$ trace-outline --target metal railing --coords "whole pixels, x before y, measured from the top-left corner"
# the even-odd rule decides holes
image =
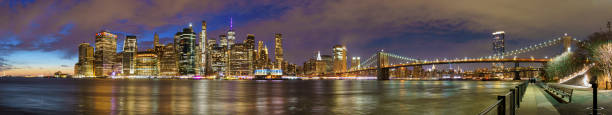
[[[524,82],[516,86],[507,93],[505,95],[501,95],[497,96],[497,100],[495,104],[490,105],[485,109],[478,114],[480,115],[484,115],[489,114],[492,110],[496,109],[498,115],[506,115],[506,110],[510,115],[514,115],[516,114],[516,110],[520,107],[520,102],[521,102],[527,87],[528,83],[529,82]],[[505,102],[509,101],[508,102],[508,103]]]

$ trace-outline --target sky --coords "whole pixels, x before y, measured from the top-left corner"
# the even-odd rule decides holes
[[[565,33],[578,39],[584,39],[590,34],[605,28],[605,23],[612,19],[612,1],[604,0],[581,1],[577,0],[514,0],[510,1],[494,0],[327,0],[21,0],[0,0],[0,42],[0,71],[9,75],[49,75],[58,70],[71,74],[77,59],[78,44],[85,42],[93,44],[96,32],[106,30],[123,35],[137,35],[139,50],[152,47],[153,33],[158,32],[163,43],[170,43],[175,32],[193,23],[195,32],[199,32],[202,19],[207,21],[209,38],[216,38],[228,30],[230,17],[233,18],[233,27],[237,34],[237,41],[245,40],[247,34],[254,34],[256,40],[263,40],[269,49],[273,47],[274,33],[282,33],[286,60],[299,65],[319,51],[325,54],[331,54],[331,48],[338,44],[347,46],[348,56],[368,57],[377,51],[383,49],[388,52],[408,57],[427,59],[446,57],[478,57],[492,54],[491,32],[502,30],[506,32],[506,49],[511,50],[562,36]],[[552,48],[544,52],[557,51]],[[544,55],[539,52],[533,55]]]

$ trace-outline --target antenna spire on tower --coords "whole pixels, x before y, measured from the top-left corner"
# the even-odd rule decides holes
[[[230,17],[230,30],[233,30],[233,19],[234,18]]]

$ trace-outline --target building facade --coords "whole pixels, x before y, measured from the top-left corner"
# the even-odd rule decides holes
[[[351,65],[350,70],[357,70],[361,68],[360,65],[361,61],[360,63],[360,57],[352,57],[351,61]]]
[[[138,76],[158,76],[159,74],[159,63],[157,53],[152,51],[142,51],[137,53],[135,63],[136,61],[135,74]]]
[[[136,54],[138,50],[137,44],[137,40],[136,36],[126,36],[126,39],[124,40],[123,49],[123,56],[122,60],[123,70],[123,75],[133,75],[135,71],[135,67],[136,63],[135,64]],[[155,41],[158,42],[158,41],[159,40]]]
[[[283,57],[283,50],[282,43],[283,39],[282,38],[282,34],[277,33],[276,35],[275,33],[275,59],[276,63],[275,64],[275,68],[279,68],[279,69],[283,68],[282,65],[284,64],[282,64],[284,60]]]
[[[342,72],[346,72],[347,66],[347,57],[346,53],[347,51],[345,46],[341,45],[338,45],[334,46],[332,51],[333,53],[333,58],[334,66],[333,72],[338,73]]]
[[[102,31],[98,33],[96,33],[95,45],[94,62],[94,70],[95,76],[102,77],[109,76],[113,75],[113,67],[116,55],[117,43],[117,37],[116,35],[106,31]]]
[[[162,76],[175,76],[179,75],[178,72],[178,56],[174,47],[174,45],[170,44],[168,44],[164,46],[161,55],[157,55],[159,56],[160,68],[159,75]]]
[[[196,35],[193,31],[193,30],[191,26],[188,28],[184,28],[182,32],[180,32],[180,36],[178,42],[178,47],[176,47],[179,51],[177,52],[179,56],[179,74],[182,75],[186,76],[195,75],[196,73],[196,45],[195,41]]]
[[[81,43],[79,46],[79,59],[78,61],[75,65],[75,76],[78,77],[94,77],[94,48],[88,43]]]

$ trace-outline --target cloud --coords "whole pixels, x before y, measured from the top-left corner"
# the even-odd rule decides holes
[[[273,33],[283,33],[285,40],[285,54],[290,62],[301,63],[315,51],[330,52],[333,45],[342,44],[348,46],[349,56],[367,57],[378,49],[388,49],[407,56],[421,57],[446,56],[478,56],[490,54],[490,31],[505,30],[508,34],[508,47],[516,47],[553,38],[566,33],[581,38],[599,29],[612,16],[612,10],[608,10],[612,1],[558,1],[550,0],[532,1],[526,0],[504,1],[479,1],[475,0],[455,1],[359,0],[257,0],[253,1],[217,0],[151,0],[147,1],[133,0],[91,0],[87,1],[69,0],[56,1],[46,0],[11,5],[5,2],[0,2],[0,21],[12,23],[0,23],[0,41],[6,41],[15,38],[19,41],[2,47],[19,50],[42,50],[49,51],[58,50],[67,52],[65,57],[75,56],[78,43],[85,42],[93,43],[92,35],[102,29],[138,34],[155,30],[174,31],[170,29],[159,29],[184,24],[190,21],[206,19],[216,16],[223,16],[231,14],[238,15],[253,15],[235,27],[240,37],[253,32],[258,40],[265,40],[268,46],[273,46]],[[210,36],[217,36],[226,30],[220,29],[210,32]]]

